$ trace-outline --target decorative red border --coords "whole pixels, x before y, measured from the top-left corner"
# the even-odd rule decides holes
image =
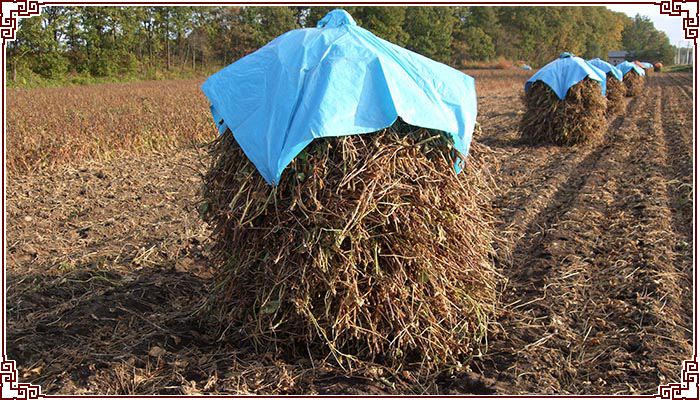
[[[685,360],[682,375],[682,383],[673,383],[660,386],[658,393],[653,397],[664,399],[698,399],[699,385],[698,379],[700,374],[697,361],[695,360]]]
[[[5,39],[15,39],[15,32],[17,29],[17,17],[25,17],[28,15],[39,14],[39,6],[14,6],[18,8],[10,10],[10,18],[5,18]]]
[[[686,10],[681,10],[681,6],[661,6],[661,14],[667,14],[673,17],[679,17],[685,13],[685,17],[683,17],[683,28],[685,31],[685,39],[692,39],[694,34],[693,25],[693,18],[690,17],[690,11]]]
[[[7,389],[8,383],[10,384],[8,389],[12,390],[16,390],[18,395],[23,396],[31,396],[39,394],[39,387],[25,384],[26,383],[21,383],[14,387],[14,383],[17,382],[17,372],[15,369],[15,365],[14,361],[9,361],[5,360],[5,386]]]
[[[694,142],[693,149],[693,182],[696,188],[700,186],[700,174],[698,174],[698,166],[697,161],[700,154],[700,147],[697,146],[698,140],[698,123],[699,119],[698,108],[698,102],[693,101],[688,105],[694,109],[693,122],[694,120],[693,131]],[[693,268],[697,273],[698,253],[697,241],[699,237],[698,232],[699,228],[697,223],[700,209],[696,201],[693,207],[693,236],[697,244],[693,248]],[[691,286],[693,293],[693,326],[697,329],[697,323],[700,319],[700,309],[697,302],[698,296],[698,286]],[[150,4],[141,2],[131,3],[109,2],[98,1],[96,2],[82,2],[83,5],[101,5],[108,6],[112,5],[117,6],[137,5]],[[198,3],[190,1],[179,3],[167,2],[157,3],[159,5],[204,5],[235,4],[233,3],[212,3],[208,2]],[[690,39],[693,38],[693,19],[691,18],[686,22],[684,17],[683,27],[686,31],[686,38]],[[680,16],[680,6],[668,7],[661,6],[661,13],[676,16]],[[296,3],[255,2],[234,3],[237,5],[292,5]],[[390,5],[393,3],[379,2],[374,3],[360,2],[351,0],[343,4],[352,5]],[[605,3],[599,2],[586,3],[576,0],[568,0],[565,5],[600,5],[604,7]],[[527,1],[522,3],[502,3],[499,5],[540,5],[544,6],[557,4],[545,4]],[[694,67],[693,86],[696,93],[700,85],[700,79]],[[424,1],[415,3],[413,5],[453,5],[454,3],[437,2],[435,3],[427,3]],[[0,305],[4,314],[5,310],[4,284],[2,287],[2,297],[0,297]],[[633,6],[638,4],[630,0],[622,0],[619,4]],[[698,353],[697,343],[694,343],[693,352],[697,359]],[[567,397],[578,398],[586,398],[593,396],[577,395],[567,396]],[[539,398],[545,398],[562,397],[554,395],[540,395]],[[4,114],[3,116],[3,125],[2,129],[3,143],[4,148],[5,129],[4,128]],[[5,260],[3,256],[2,274],[4,283]],[[312,5],[329,5],[334,3],[326,2],[319,2]],[[482,3],[478,2],[471,4],[478,5],[491,5],[491,3]],[[148,397],[167,398],[168,396],[159,395],[161,396],[150,396]],[[95,398],[106,398],[106,396],[89,396]],[[10,26],[16,26],[16,22],[9,22]],[[308,395],[301,395],[297,397],[313,397]],[[1,321],[0,324],[4,328],[5,321]],[[5,73],[3,68],[2,78],[5,79]],[[4,93],[5,89],[3,84],[3,104],[4,102]],[[336,396],[330,397],[353,397],[351,396]],[[677,14],[673,15],[672,13],[675,8]],[[6,17],[6,34],[8,21]],[[4,216],[2,219],[4,233]],[[485,395],[481,397],[498,397]],[[664,8],[672,12],[664,12]],[[453,395],[443,397],[458,397]],[[677,392],[667,394],[679,394]],[[4,175],[3,177],[3,188],[4,186]],[[3,176],[4,174],[4,164],[3,166]],[[3,209],[4,207],[4,197],[3,199]],[[371,397],[380,397],[378,396],[368,396]],[[520,397],[516,395],[511,397]]]

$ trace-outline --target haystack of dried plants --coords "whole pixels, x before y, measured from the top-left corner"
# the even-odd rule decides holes
[[[636,71],[630,70],[624,77],[623,81],[626,87],[626,97],[634,97],[639,96],[642,92],[644,85],[644,76],[640,76]]]
[[[562,145],[570,145],[588,142],[596,142],[602,137],[604,125],[607,100],[602,94],[599,82],[587,78],[570,87],[564,100],[560,100],[553,90],[546,84],[540,81],[534,82],[523,95],[523,99],[526,109],[520,123],[520,132],[523,139],[531,143],[550,143]]]
[[[409,368],[427,372],[466,360],[485,339],[487,324],[496,307],[498,275],[492,264],[493,220],[488,206],[493,183],[478,161],[479,145],[473,144],[461,174],[454,173],[455,153],[446,135],[397,122],[394,126],[372,134],[316,139],[286,168],[277,187],[269,186],[244,154],[229,131],[212,144],[213,164],[206,175],[202,211],[214,229],[213,259],[219,268],[209,310],[229,327],[228,334],[239,332],[262,352],[272,349],[333,360],[346,369],[376,363],[397,370]]]
[[[624,99],[626,94],[626,88],[624,83],[616,78],[612,73],[608,72],[606,75],[606,89],[607,107],[606,114],[609,116],[613,116],[621,114],[625,111],[625,103]]]

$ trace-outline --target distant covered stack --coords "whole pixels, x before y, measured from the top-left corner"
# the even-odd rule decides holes
[[[640,96],[644,86],[645,72],[643,68],[631,62],[626,61],[617,65],[617,68],[623,73],[623,81],[626,87],[626,96],[631,97]]]
[[[495,309],[497,276],[492,261],[493,220],[489,208],[491,187],[472,148],[467,159],[476,115],[476,95],[472,77],[385,41],[358,27],[347,13],[335,9],[319,22],[318,28],[291,31],[211,77],[202,87],[212,103],[214,119],[222,128],[222,136],[212,145],[213,163],[206,175],[202,211],[214,228],[213,260],[219,268],[210,305],[226,326],[262,351],[275,349],[356,367],[370,361],[397,368],[418,368],[428,372],[466,360],[480,343]]]
[[[523,139],[532,143],[549,143],[565,145],[597,141],[602,137],[607,103],[605,96],[605,79],[601,78],[605,73],[580,58],[564,52],[560,58],[551,62],[541,69],[526,82],[523,99],[526,109],[520,124],[520,131]]]
[[[654,65],[648,62],[640,62],[641,66],[645,71],[646,74],[649,74],[654,71]]]
[[[606,114],[609,116],[617,115],[624,112],[625,106],[624,100],[626,93],[626,88],[623,82],[623,76],[621,71],[613,65],[598,58],[587,61],[592,65],[599,69],[605,73],[604,77],[606,80],[606,89],[607,107]]]

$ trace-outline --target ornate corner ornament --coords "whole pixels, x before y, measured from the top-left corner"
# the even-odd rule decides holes
[[[685,361],[685,367],[683,370],[683,383],[673,383],[669,385],[662,386],[659,388],[660,394],[665,395],[675,395],[682,394],[685,392],[690,391],[693,381],[695,374],[693,368],[693,361]]]
[[[5,39],[15,39],[15,32],[17,29],[17,17],[25,17],[28,15],[39,14],[39,6],[15,6],[10,12],[10,16],[5,18]]]
[[[690,11],[686,10],[681,10],[681,6],[661,6],[661,14],[665,14],[669,15],[673,17],[681,17],[685,12],[685,16],[683,18],[683,28],[685,31],[685,39],[693,39],[693,18],[690,17]]]
[[[18,395],[28,396],[35,395],[39,395],[39,387],[35,386],[29,385],[22,383],[15,385],[17,382],[17,372],[15,369],[15,365],[14,361],[9,361],[5,360],[5,390],[16,390]]]

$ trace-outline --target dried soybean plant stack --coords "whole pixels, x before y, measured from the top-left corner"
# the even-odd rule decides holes
[[[626,89],[626,97],[634,97],[638,96],[642,93],[644,85],[644,79],[645,79],[643,75],[639,75],[636,71],[632,70],[625,75],[624,80],[625,85]]]
[[[635,97],[640,95],[643,91],[645,80],[645,73],[644,69],[634,63],[626,61],[625,62],[618,64],[617,67],[623,74],[623,79],[626,89],[626,97]]]
[[[214,226],[213,262],[221,268],[216,277],[215,307],[221,317],[262,348],[280,347],[305,354],[308,348],[335,356],[342,365],[352,361],[374,361],[395,367],[407,362],[455,364],[483,339],[489,317],[494,313],[497,275],[492,264],[493,221],[488,206],[491,187],[471,151],[463,171],[457,176],[447,136],[419,128],[397,125],[374,134],[318,139],[287,167],[277,187],[268,185],[228,132],[212,146],[213,164],[205,178],[206,219]]]
[[[261,352],[278,350],[291,355],[329,360],[345,368],[360,368],[374,362],[393,369],[413,368],[425,375],[468,359],[484,339],[496,306],[498,275],[493,264],[494,223],[489,206],[493,185],[482,162],[486,153],[470,142],[476,118],[476,95],[472,77],[384,41],[380,47],[368,46],[382,40],[355,25],[348,13],[334,9],[312,30],[292,31],[211,77],[203,86],[222,135],[211,147],[213,162],[205,178],[201,210],[213,229],[212,262],[218,267],[208,307],[230,334],[254,345]],[[280,81],[274,73],[322,70],[328,74],[286,77],[281,82],[303,83],[304,91],[287,94],[269,83]],[[315,63],[313,56],[334,53],[340,45],[344,54],[363,53],[362,61],[340,62],[338,56],[326,57],[316,69],[293,62]],[[281,60],[286,69],[269,63],[285,45],[284,38],[290,40],[296,52],[308,52],[307,56]],[[431,121],[433,131],[404,123],[396,114],[408,103],[421,114],[400,115],[415,121]],[[330,49],[298,48],[296,35],[322,35],[324,40],[303,41],[313,47],[331,43]],[[233,73],[262,79],[223,90]],[[389,81],[411,95],[398,100],[382,86]],[[431,70],[430,79],[406,75],[417,62],[422,70]],[[343,78],[360,73],[364,84]],[[276,88],[276,98],[265,92],[265,88]],[[260,92],[259,104],[248,98]],[[392,46],[393,52],[385,57],[386,46]],[[424,87],[433,88],[427,94],[417,90]],[[334,76],[333,86],[323,80]],[[456,173],[455,162],[463,169]]]
[[[561,145],[571,145],[581,143],[599,141],[603,134],[607,101],[602,93],[601,78],[584,60],[565,53],[561,57],[544,67],[527,82],[523,100],[526,110],[520,122],[520,131],[522,139],[531,143],[551,143]],[[569,81],[560,77],[570,77]],[[573,83],[577,78],[581,79]]]
[[[627,89],[624,82],[615,77],[610,71],[606,75],[607,82],[606,85],[607,108],[606,115],[612,116],[622,114],[625,110],[625,105],[624,98],[625,98]]]
[[[614,116],[623,113],[625,109],[625,103],[624,99],[626,94],[626,88],[623,82],[623,76],[621,71],[611,64],[597,58],[596,59],[588,60],[588,63],[602,71],[605,74],[600,77],[605,77],[606,81],[606,89],[607,107],[606,114],[609,116]]]
[[[645,72],[646,77],[647,76],[654,72],[654,65],[650,63],[646,62],[641,62],[635,61],[635,65],[636,64],[642,68]]]

